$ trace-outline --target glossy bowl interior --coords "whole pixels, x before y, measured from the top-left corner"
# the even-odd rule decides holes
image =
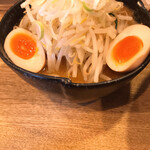
[[[143,63],[137,68],[133,71],[125,75],[120,78],[108,81],[97,83],[80,84],[76,83],[72,83],[70,79],[66,78],[50,76],[30,72],[19,67],[12,63],[10,59],[8,58],[3,46],[5,39],[8,33],[12,30],[14,25],[15,25],[20,21],[24,14],[23,13],[24,10],[20,8],[20,4],[25,0],[21,0],[8,10],[2,19],[0,25],[0,56],[3,61],[14,71],[23,79],[34,86],[45,91],[49,93],[52,97],[57,95],[57,97],[59,96],[64,98],[77,100],[90,100],[105,96],[109,94],[123,86],[128,83],[144,69],[149,62],[150,60],[150,54]],[[150,15],[148,11],[144,8],[141,2],[140,3],[140,7],[137,3],[137,0],[124,0],[123,2],[130,8],[133,10],[135,18],[139,23],[142,23],[150,27]]]

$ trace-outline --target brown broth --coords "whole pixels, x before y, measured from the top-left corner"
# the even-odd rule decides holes
[[[67,68],[66,65],[66,61],[63,57],[62,62],[60,65],[59,71],[52,74],[49,73],[47,67],[44,68],[43,71],[40,72],[41,74],[48,75],[56,76],[61,77],[69,78],[73,81],[71,82],[78,83],[85,83],[85,82],[82,75],[81,71],[78,69],[78,71],[77,78],[69,77],[67,71],[66,72]]]
[[[48,73],[48,69],[46,67],[39,73],[46,75],[56,76],[60,77],[70,78],[72,82],[77,83],[87,83],[86,80],[85,82],[80,69],[78,69],[78,73],[76,78],[70,77],[68,77],[67,71],[66,71],[67,69],[65,59],[63,59],[61,64],[60,67],[59,72],[56,72],[52,74]],[[120,73],[112,71],[106,64],[103,69],[103,72],[104,74],[112,79],[115,79],[120,77],[124,75],[124,73]],[[100,82],[105,81],[105,80],[100,78],[99,81]]]
[[[133,16],[133,11],[127,7],[124,6],[121,11],[123,11],[128,12],[126,13],[130,16]],[[136,24],[137,22],[133,19],[132,21],[128,22],[128,25]]]

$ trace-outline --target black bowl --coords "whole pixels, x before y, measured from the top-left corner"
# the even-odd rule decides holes
[[[31,84],[50,93],[51,97],[56,95],[65,98],[77,100],[90,100],[105,96],[109,94],[123,86],[128,83],[144,69],[149,62],[150,60],[150,54],[143,63],[137,68],[133,71],[127,74],[120,78],[109,81],[102,82],[98,83],[92,83],[84,84],[72,83],[70,79],[66,78],[49,76],[30,72],[19,67],[12,63],[6,54],[3,45],[4,45],[4,41],[8,33],[12,30],[14,25],[15,25],[20,21],[24,14],[23,13],[24,10],[20,8],[20,4],[25,0],[21,0],[8,10],[2,19],[0,25],[0,56],[4,62],[22,78]],[[135,0],[124,0],[125,5],[126,5],[133,10],[135,18],[139,23],[142,23],[150,27],[150,15],[148,11],[144,8],[141,2],[140,1],[141,6],[139,6]]]

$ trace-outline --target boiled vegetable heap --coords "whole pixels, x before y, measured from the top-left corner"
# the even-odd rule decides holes
[[[133,19],[124,8],[123,3],[113,0],[27,0],[20,6],[25,9],[25,15],[20,23],[19,27],[26,29],[33,33],[38,39],[38,43],[42,45],[45,51],[47,59],[46,65],[48,69],[48,74],[55,75],[61,69],[60,66],[64,57],[66,61],[67,76],[75,78],[78,76],[78,72],[81,72],[85,82],[99,82],[99,79],[102,78],[106,80],[111,79],[103,73],[103,69],[106,64],[106,59],[107,51],[111,41],[125,28],[130,24]]]

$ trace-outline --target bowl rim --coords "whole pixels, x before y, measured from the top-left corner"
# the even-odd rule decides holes
[[[118,83],[118,82],[126,80],[126,79],[135,77],[138,74],[147,66],[150,61],[150,52],[149,54],[145,60],[144,60],[142,64],[137,67],[137,68],[130,72],[129,72],[122,76],[118,78],[106,81],[99,82],[95,83],[75,83],[71,81],[71,79],[63,77],[52,76],[50,75],[46,75],[39,73],[34,73],[30,71],[24,69],[16,65],[9,60],[2,54],[1,49],[0,50],[0,56],[3,61],[10,67],[12,68],[10,69],[15,69],[20,72],[27,75],[34,76],[32,77],[48,80],[54,80],[61,83],[66,86],[67,85],[73,87],[89,87],[102,86],[106,86]],[[14,9],[23,2],[26,0],[20,0],[17,2],[12,6],[8,9],[2,18],[0,22],[0,26],[1,26],[1,22],[3,22],[11,12]],[[3,50],[4,48],[4,47],[2,43],[1,42]],[[1,31],[1,27],[0,29]],[[4,51],[5,53],[5,50]]]

